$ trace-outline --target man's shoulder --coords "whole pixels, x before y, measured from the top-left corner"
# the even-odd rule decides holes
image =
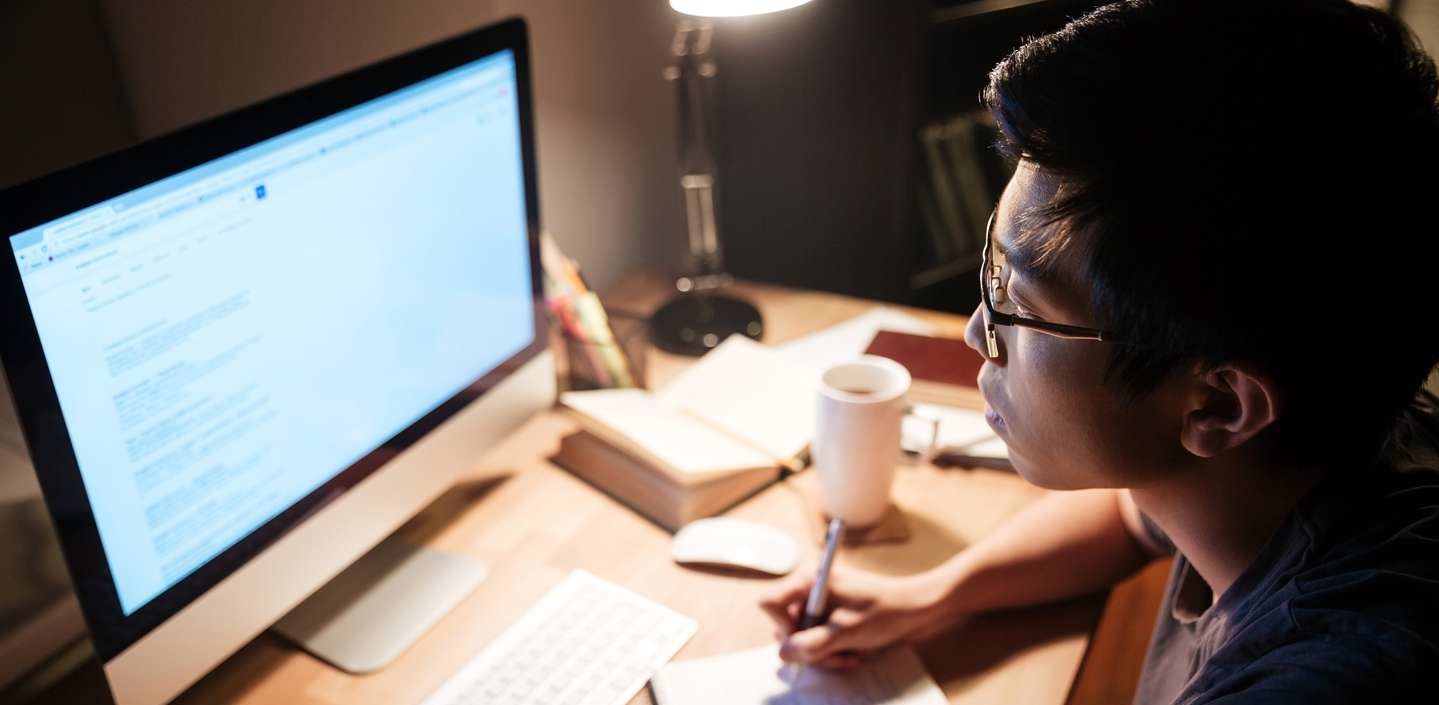
[[[1421,388],[1398,419],[1382,451],[1365,467],[1336,468],[1323,479],[1298,506],[1297,516],[1306,536],[1298,540],[1312,545],[1306,566],[1323,573],[1331,565],[1340,569],[1401,563],[1418,572],[1438,570],[1431,547],[1439,540],[1439,397]]]
[[[1303,519],[1303,528],[1286,534],[1292,542],[1272,567],[1262,589],[1245,602],[1181,703],[1344,702],[1407,702],[1412,688],[1423,686],[1432,696],[1439,695],[1439,533],[1439,472],[1413,466],[1330,487],[1328,501],[1311,504]]]
[[[1334,521],[1326,521],[1318,510],[1306,517],[1310,542],[1292,573],[1282,599],[1290,622],[1298,633],[1327,638],[1350,634],[1379,640],[1393,634],[1412,634],[1433,647],[1439,643],[1439,488],[1439,471],[1415,467],[1386,471],[1366,482],[1365,488],[1340,487],[1330,503]]]
[[[1214,661],[1176,702],[1191,705],[1222,703],[1226,705],[1253,705],[1302,702],[1310,704],[1423,702],[1439,694],[1439,652],[1406,634],[1394,634],[1376,642],[1368,635],[1368,626],[1356,629],[1347,624],[1325,624],[1316,629],[1296,629],[1288,640],[1270,645],[1262,652],[1241,659]]]
[[[1330,482],[1308,497],[1298,513],[1298,519],[1309,547],[1300,578],[1368,570],[1393,570],[1439,578],[1439,561],[1435,560],[1435,546],[1439,544],[1439,469],[1414,465],[1400,467],[1391,465]]]

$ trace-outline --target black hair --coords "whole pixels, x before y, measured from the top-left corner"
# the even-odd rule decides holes
[[[1112,344],[1106,380],[1131,400],[1150,392],[1182,363],[1252,362],[1273,378],[1283,393],[1275,434],[1295,453],[1350,459],[1373,457],[1439,358],[1439,298],[1432,283],[1439,271],[1434,221],[1439,194],[1439,88],[1434,65],[1407,28],[1386,13],[1342,0],[1128,0],[1097,8],[1052,34],[1029,40],[994,68],[983,98],[1001,130],[1001,149],[1057,177],[1059,190],[1050,202],[1026,215],[1014,248],[1041,275],[1069,278],[1089,291],[1095,324],[1147,345]]]

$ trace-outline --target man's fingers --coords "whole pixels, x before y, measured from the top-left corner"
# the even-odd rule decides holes
[[[764,601],[759,604],[763,612],[781,629],[787,633],[794,630],[798,623],[798,615],[803,606],[801,601],[793,601],[788,603]]]
[[[791,575],[791,578],[780,584],[773,590],[767,593],[761,599],[761,604],[780,604],[790,602],[795,598],[806,594],[811,582],[808,578],[802,579]]]
[[[793,633],[781,643],[780,655],[783,660],[810,664],[819,663],[829,656],[845,648],[846,632],[833,624],[827,623],[808,629]]]
[[[795,662],[807,664],[815,663],[823,655],[819,652],[824,642],[830,638],[831,630],[826,624],[791,634],[781,642],[779,652],[781,659],[788,662]]]
[[[863,612],[845,607],[839,607],[834,610],[828,615],[827,622],[832,625],[841,630],[849,629],[859,625],[864,620],[865,616]]]
[[[798,622],[798,615],[808,594],[810,584],[808,580],[791,580],[759,600],[759,606],[779,627],[791,632]]]
[[[778,629],[783,630],[786,634],[793,626],[793,622],[788,616],[785,606],[761,603],[762,610],[775,622]]]

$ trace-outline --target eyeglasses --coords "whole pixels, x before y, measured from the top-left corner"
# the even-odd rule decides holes
[[[993,230],[997,210],[992,212],[987,223],[980,273],[980,288],[986,314],[986,339],[989,357],[994,358],[999,355],[996,332],[996,325],[1025,327],[1051,336],[1072,340],[1087,340],[1105,342],[1122,342],[1113,334],[1099,329],[1048,322],[1019,315],[1007,292],[1008,276],[1003,254],[998,252],[993,245]]]

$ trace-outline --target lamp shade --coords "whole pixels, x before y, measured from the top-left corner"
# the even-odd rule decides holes
[[[763,14],[785,10],[805,4],[812,0],[670,0],[670,4],[673,9],[683,14],[706,17],[734,17]]]

